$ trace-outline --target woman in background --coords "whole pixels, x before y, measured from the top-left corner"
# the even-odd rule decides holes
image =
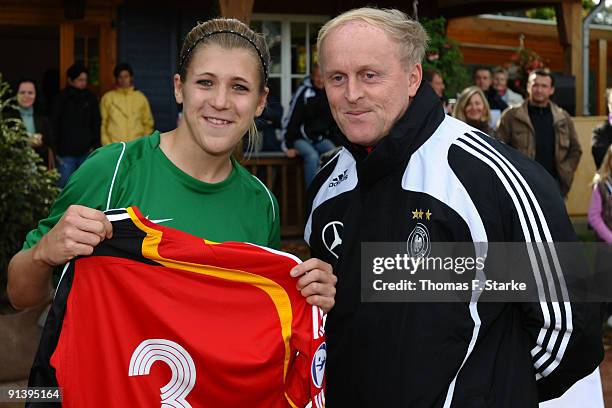
[[[495,131],[491,128],[489,124],[491,117],[489,105],[485,96],[481,89],[476,86],[471,86],[466,88],[460,93],[453,111],[453,117],[454,117],[462,121],[491,136],[494,136]]]
[[[16,85],[18,109],[10,116],[22,119],[29,137],[30,144],[43,160],[44,165],[51,169],[55,168],[55,160],[53,152],[50,147],[51,143],[50,136],[50,125],[47,117],[37,112],[37,88],[33,80],[27,79],[20,79]]]

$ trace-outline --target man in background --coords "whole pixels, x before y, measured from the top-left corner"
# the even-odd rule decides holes
[[[100,115],[97,97],[87,88],[88,76],[88,70],[82,63],[76,63],[69,67],[66,73],[68,85],[56,97],[52,118],[53,131],[52,136],[52,147],[57,156],[57,167],[61,176],[59,182],[60,187],[64,187],[72,173],[78,169],[92,150],[100,145]]]
[[[519,93],[515,92],[508,87],[508,72],[505,68],[501,67],[496,67],[493,71],[493,88],[507,105],[511,106],[520,105],[523,101],[523,97]]]
[[[528,99],[521,105],[509,109],[501,116],[497,134],[498,138],[541,164],[558,183],[562,195],[567,198],[582,152],[571,116],[564,110],[549,99],[554,93],[554,78],[547,70],[535,70],[529,75],[527,85]]]
[[[291,102],[283,127],[283,149],[289,159],[298,155],[304,160],[304,167],[305,185],[308,186],[316,173],[319,165],[321,155],[332,150],[336,147],[332,139],[335,125],[323,85],[323,81],[318,65],[315,64],[312,68],[311,74],[296,91]]]
[[[482,90],[486,97],[489,104],[491,116],[489,124],[491,128],[495,129],[497,125],[497,122],[502,112],[508,108],[508,105],[501,97],[493,87],[492,72],[489,67],[477,67],[474,72],[474,84]]]

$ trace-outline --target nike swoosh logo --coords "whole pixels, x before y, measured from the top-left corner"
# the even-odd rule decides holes
[[[152,222],[157,224],[169,221],[172,221],[173,219],[174,218],[169,218],[167,219],[153,220],[149,220]]]
[[[156,220],[149,220],[149,215],[146,215],[145,218],[150,221],[157,224],[173,220],[173,218],[162,219]]]

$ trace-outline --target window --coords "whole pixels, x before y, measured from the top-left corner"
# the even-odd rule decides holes
[[[325,16],[317,16],[297,15],[293,16],[279,15],[265,15],[253,14],[251,25],[254,30],[263,34],[270,49],[272,63],[270,69],[269,81],[270,95],[280,100],[285,112],[287,112],[293,92],[297,89],[304,78],[309,75],[312,64],[317,62],[316,41],[319,29],[329,19]]]

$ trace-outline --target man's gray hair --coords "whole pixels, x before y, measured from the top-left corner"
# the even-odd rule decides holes
[[[365,7],[351,10],[341,14],[328,22],[321,28],[318,34],[317,45],[319,52],[319,61],[324,64],[321,58],[321,54],[322,44],[329,32],[352,21],[361,21],[378,28],[388,34],[390,38],[396,42],[398,46],[398,56],[407,68],[417,63],[421,63],[424,57],[429,38],[425,30],[420,23],[414,20],[404,13],[396,9],[382,9],[369,7]]]

